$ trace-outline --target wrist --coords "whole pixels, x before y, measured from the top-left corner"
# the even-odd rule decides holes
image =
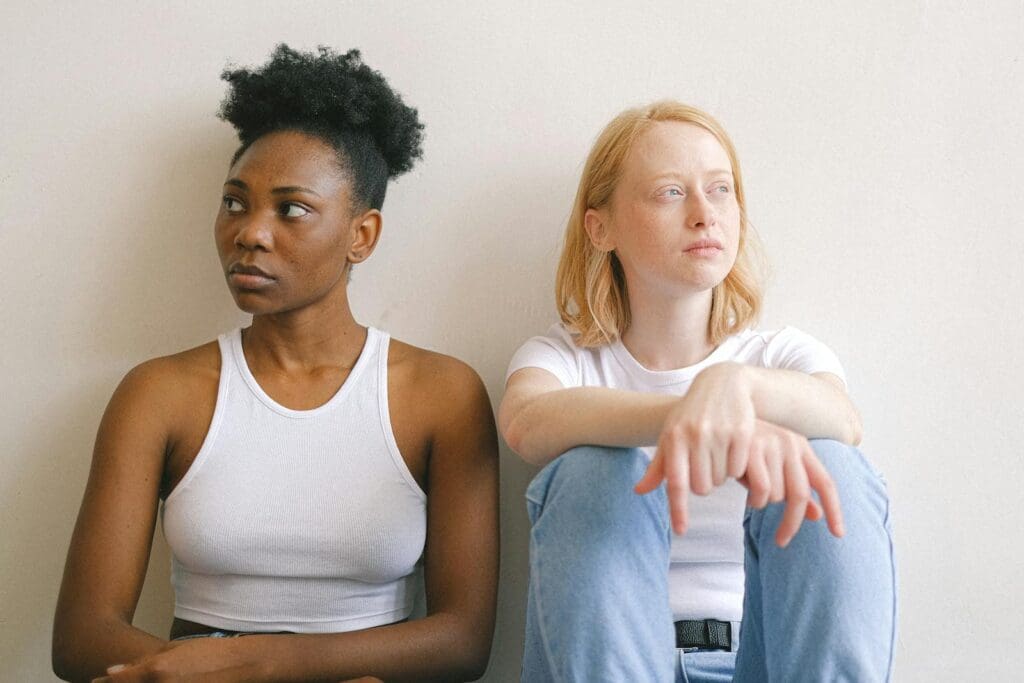
[[[716,384],[720,387],[724,386],[748,396],[753,396],[754,386],[757,376],[754,367],[733,361],[727,361],[710,365],[699,373],[694,382]]]
[[[766,375],[762,368],[746,365],[737,364],[742,375],[742,383],[746,394],[749,398],[754,408],[756,416],[760,417],[765,414],[763,407],[763,401],[766,387],[765,383]]]
[[[240,657],[245,663],[245,668],[252,673],[252,680],[264,682],[279,681],[286,679],[281,673],[288,668],[285,659],[285,653],[280,651],[279,644],[281,639],[273,635],[246,635],[233,639],[240,650]]]
[[[722,398],[728,397],[727,400],[737,406],[752,410],[756,415],[760,415],[760,406],[758,399],[761,392],[762,376],[758,372],[758,368],[732,361],[711,365],[701,372],[695,380],[695,384],[700,383],[703,394]]]

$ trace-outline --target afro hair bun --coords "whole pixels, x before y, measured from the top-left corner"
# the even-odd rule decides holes
[[[219,116],[234,126],[244,148],[270,131],[292,128],[318,130],[338,136],[355,134],[370,137],[386,164],[388,177],[393,178],[410,170],[422,155],[421,144],[423,127],[414,108],[406,106],[380,73],[364,64],[358,49],[339,54],[321,45],[315,54],[299,52],[282,43],[276,47],[269,61],[258,69],[225,69],[221,77],[230,84],[229,92],[221,106]]]

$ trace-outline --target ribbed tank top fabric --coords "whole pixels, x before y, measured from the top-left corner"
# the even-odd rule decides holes
[[[172,581],[176,597],[175,616],[213,627],[248,632],[290,631],[300,633],[342,632],[391,623],[408,617],[421,583],[421,560],[426,534],[426,496],[409,471],[397,447],[389,420],[387,386],[388,335],[369,327],[364,348],[343,385],[328,402],[312,410],[292,410],[277,403],[264,392],[251,373],[243,355],[240,329],[219,337],[221,371],[215,410],[207,435],[191,467],[162,505],[163,532],[172,551]]]

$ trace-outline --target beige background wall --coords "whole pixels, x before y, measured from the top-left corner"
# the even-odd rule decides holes
[[[198,344],[240,322],[218,269],[210,232],[234,133],[213,116],[224,90],[218,75],[227,62],[261,63],[278,40],[301,48],[359,46],[428,123],[424,162],[389,191],[383,245],[352,283],[357,317],[412,342],[462,357],[479,370],[497,403],[506,362],[518,344],[553,321],[552,281],[559,240],[584,155],[601,125],[625,106],[668,95],[708,108],[731,130],[745,166],[751,214],[775,265],[764,325],[795,324],[827,341],[844,360],[867,428],[865,448],[891,481],[899,546],[902,620],[897,665],[901,681],[1012,680],[1024,666],[1020,578],[1024,556],[1019,522],[1021,471],[1024,208],[1024,143],[1022,139],[1024,5],[1020,3],[791,3],[779,4],[650,2],[624,3],[491,2],[57,3],[7,0],[0,11],[0,302],[4,322],[0,424],[0,680],[49,681],[49,634],[63,560],[87,472],[93,435],[105,402],[122,374],[142,360]],[[532,471],[503,450],[503,561],[499,619],[488,682],[516,680],[525,600],[527,528],[521,495]],[[171,615],[167,550],[159,537],[136,623],[163,635]]]

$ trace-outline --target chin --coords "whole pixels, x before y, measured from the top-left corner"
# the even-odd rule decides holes
[[[719,273],[703,272],[705,273],[692,273],[681,278],[680,285],[689,292],[701,292],[710,290],[723,283],[729,272]]]
[[[248,292],[232,292],[233,297],[236,305],[241,311],[251,315],[263,315],[281,312],[281,306],[274,303],[259,295]]]

